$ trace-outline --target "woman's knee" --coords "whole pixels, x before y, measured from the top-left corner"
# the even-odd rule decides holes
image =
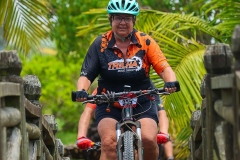
[[[105,138],[101,138],[101,150],[108,151],[113,151],[114,150],[115,152],[116,148],[116,140],[112,137],[107,137]]]
[[[143,144],[147,146],[153,146],[157,145],[156,140],[156,135],[154,139],[153,137],[155,136],[149,136],[151,135],[142,137]],[[145,146],[144,147],[145,149]]]
[[[157,147],[157,143],[156,139],[157,133],[157,126],[156,122],[151,119],[144,119],[141,121],[142,129],[142,138],[143,144],[145,149],[153,149]]]
[[[99,124],[98,125],[98,130],[101,140],[101,150],[103,151],[107,151],[105,152],[111,151],[116,149],[116,134],[115,127],[116,121],[110,118],[106,118],[102,120],[101,120]]]

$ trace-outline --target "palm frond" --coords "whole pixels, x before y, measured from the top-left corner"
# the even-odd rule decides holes
[[[0,19],[4,27],[4,37],[7,43],[7,45],[12,46],[17,49],[21,52],[28,53],[31,48],[37,49],[40,42],[43,39],[47,36],[49,32],[51,27],[48,15],[50,11],[50,4],[48,0],[39,0],[35,1],[27,0],[23,1],[15,0],[6,0],[4,5],[1,1],[1,3],[9,9],[3,10]]]
[[[215,29],[219,31],[219,37],[221,37],[222,41],[222,42],[229,43],[235,26],[239,24],[240,24],[240,14],[239,9],[240,11],[240,5],[239,1],[231,0],[220,0],[222,1],[216,0],[212,0],[202,6],[201,11],[210,22]]]
[[[176,31],[179,33],[192,34],[188,36],[190,37],[194,37],[194,39],[197,39],[197,35],[201,31],[206,34],[210,35],[214,37],[219,37],[218,32],[217,30],[210,27],[209,27],[208,23],[201,19],[201,18],[193,16],[193,14],[185,15],[177,14],[162,12],[155,10],[141,10],[141,14],[138,17],[136,23],[135,28],[141,30],[141,31],[151,35],[152,31],[161,30],[165,33],[166,29]],[[106,13],[106,9],[92,9],[87,12],[84,12],[84,14],[89,14],[96,15],[96,17],[88,24],[90,25],[82,26],[78,27],[77,37],[78,36],[83,36],[90,32],[93,33],[99,32],[98,33],[108,31],[104,29],[110,29],[109,23],[108,20]],[[172,35],[166,35],[170,37],[172,38],[170,39],[174,39],[174,34],[170,34]],[[101,26],[97,27],[93,25],[98,25],[96,24],[101,24]],[[98,29],[100,30],[95,30]]]
[[[0,26],[2,26],[4,21],[5,16],[8,4],[8,0],[5,1],[1,0],[0,3],[0,9],[1,7],[0,14]]]
[[[206,72],[203,61],[203,55],[205,51],[205,46],[194,39],[189,39],[179,32],[179,30],[175,30],[175,31],[170,28],[164,28],[161,30],[157,30],[152,33],[153,38],[156,39],[168,60],[169,63],[173,68],[176,74],[177,78],[180,83],[181,87],[181,91],[177,93],[167,96],[162,97],[164,102],[164,106],[170,121],[170,126],[169,133],[177,133],[177,144],[176,148],[180,148],[181,152],[179,153],[178,157],[180,157],[187,154],[188,150],[187,149],[186,143],[188,140],[191,133],[187,132],[181,133],[185,130],[191,125],[189,120],[193,111],[200,107],[201,102],[202,98],[199,91],[202,78]],[[163,87],[164,84],[162,80],[160,80],[159,76],[151,72],[151,78],[157,87]],[[175,37],[173,40],[170,35],[169,38],[169,33]],[[184,137],[180,135],[184,133]],[[181,38],[181,43],[178,42]]]
[[[84,33],[88,32],[89,33],[93,33],[92,30],[93,29],[99,31],[104,30],[102,31],[106,31],[110,29],[110,25],[109,27],[106,26],[110,24],[108,23],[103,23],[101,24],[96,24],[92,26],[90,24],[87,28],[86,26],[82,27],[78,27],[76,28],[80,30],[79,31],[76,35],[76,36],[80,36],[87,35]],[[101,31],[100,33],[102,33]]]
[[[157,11],[151,10],[143,10],[138,18],[137,24],[136,23],[136,28],[143,26],[147,26],[152,27],[145,33],[150,33],[152,29],[153,30],[156,31],[160,31],[163,33],[167,31],[165,30],[173,31],[186,35],[195,39],[200,39],[196,36],[200,36],[199,32],[210,35],[217,38],[219,37],[219,33],[218,30],[210,26],[209,26],[208,22],[207,22],[202,19],[191,14],[184,15],[172,13],[168,13]],[[172,39],[174,39],[174,36],[173,38],[171,37],[175,34],[167,35],[166,33],[166,36],[168,36]],[[140,24],[141,24],[141,26],[137,26]]]
[[[95,16],[88,25],[82,26],[77,27],[78,33],[77,31],[76,36],[81,37],[85,37],[83,36],[89,35],[89,33],[96,35],[103,33],[111,29],[108,19],[108,17],[106,13],[106,9],[92,9],[88,11],[83,13],[83,14],[90,15],[95,15]]]
[[[176,131],[179,132],[182,128],[178,126],[186,126],[189,124],[189,120],[193,111],[200,107],[201,102],[202,98],[199,92],[202,78],[206,72],[204,67],[203,60],[203,55],[205,51],[205,46],[196,42],[194,39],[189,40],[187,44],[182,43],[182,44],[172,40],[168,37],[159,33],[154,32],[153,37],[158,40],[159,40],[159,44],[161,48],[164,52],[165,56],[168,57],[168,61],[172,66],[181,85],[181,91],[170,96],[163,97],[164,103],[165,108],[168,113],[169,118],[173,120],[172,126],[177,128]],[[151,78],[157,87],[163,87],[163,83],[156,74],[151,74]],[[183,35],[179,35],[183,40]]]

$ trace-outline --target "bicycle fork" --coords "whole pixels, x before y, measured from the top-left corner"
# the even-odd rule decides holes
[[[134,138],[133,140],[135,145],[134,147],[134,151],[136,148],[138,156],[138,160],[143,160],[143,147],[141,135],[141,123],[138,121],[132,122],[134,121],[128,120],[121,123],[117,122],[116,125],[116,129],[117,145],[116,150],[117,148],[117,154],[118,160],[123,160],[123,154],[124,150],[123,141],[125,137],[121,130],[122,129],[124,128],[124,125],[135,126],[136,128],[136,133],[132,132],[134,134]]]

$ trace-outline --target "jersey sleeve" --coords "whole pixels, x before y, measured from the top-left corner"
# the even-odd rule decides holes
[[[96,108],[96,104],[88,103],[87,102],[86,107],[92,108],[94,111]]]
[[[84,61],[82,65],[80,76],[84,76],[88,78],[91,82],[92,83],[97,76],[98,76],[100,68],[100,63],[99,61],[98,54],[100,51],[101,36],[99,36],[91,45],[89,48],[84,60]]]
[[[148,39],[149,41],[149,45],[147,55],[148,58],[150,63],[152,64],[153,68],[156,72],[159,76],[165,68],[170,67],[170,65],[168,63],[166,58],[162,52],[159,46],[154,39],[149,36]]]
[[[88,103],[87,102],[86,107],[89,107],[95,110],[96,108],[96,104]],[[95,88],[95,89],[92,94],[92,95],[96,95],[97,93],[97,88]]]

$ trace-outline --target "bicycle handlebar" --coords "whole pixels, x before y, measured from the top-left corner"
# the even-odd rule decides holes
[[[87,102],[92,103],[96,103],[96,104],[105,102],[109,102],[109,99],[112,99],[117,98],[123,95],[129,94],[133,94],[137,96],[142,95],[158,94],[159,95],[167,95],[171,94],[168,92],[164,92],[166,91],[162,88],[160,89],[156,88],[154,89],[144,90],[134,91],[130,91],[116,92],[118,93],[112,92],[105,93],[94,95],[88,95],[87,100]],[[72,101],[76,101],[76,91],[72,91]]]

